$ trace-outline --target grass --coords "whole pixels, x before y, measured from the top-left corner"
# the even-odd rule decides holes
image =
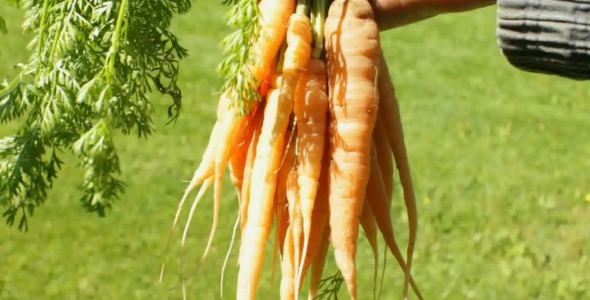
[[[519,71],[508,64],[495,44],[495,7],[472,12],[442,16],[382,34],[383,45],[397,88],[415,182],[420,218],[414,275],[428,299],[582,299],[590,297],[590,232],[586,223],[590,218],[590,140],[587,133],[590,128],[590,91],[586,83]],[[122,179],[127,183],[127,192],[105,218],[86,213],[78,202],[81,173],[74,160],[66,156],[67,163],[47,203],[37,210],[28,233],[0,225],[0,299],[178,299],[179,249],[173,250],[164,284],[157,284],[159,268],[177,202],[203,151],[214,119],[217,91],[221,83],[214,69],[220,60],[219,41],[227,32],[224,23],[224,8],[215,1],[197,1],[189,14],[175,19],[173,27],[191,56],[182,63],[183,112],[175,126],[164,126],[169,99],[155,95],[157,132],[147,140],[119,136],[117,141],[123,164]],[[219,295],[219,272],[231,234],[236,208],[233,189],[226,180],[220,228],[210,257],[197,275],[188,282],[187,290],[192,299],[212,299]],[[0,78],[13,74],[10,66],[27,58],[25,47],[28,40],[19,31],[22,12],[7,8],[2,12],[9,26],[9,35],[0,37]],[[210,223],[211,202],[206,200],[200,208],[191,230],[186,253],[186,269],[193,268],[204,247]],[[361,299],[369,299],[372,291],[372,261],[368,244],[362,239],[359,256]],[[398,299],[401,292],[401,272],[390,257],[382,299]],[[399,193],[393,209],[395,225],[401,240],[405,241],[407,224],[401,199]],[[226,298],[234,298],[236,273],[234,252],[224,286]],[[270,263],[259,293],[270,294]],[[17,127],[3,124],[0,128],[0,137],[13,133]],[[335,269],[331,262],[325,274],[332,274]]]

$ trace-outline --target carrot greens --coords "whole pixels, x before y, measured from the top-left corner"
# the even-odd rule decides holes
[[[259,31],[259,12],[257,0],[225,0],[221,3],[233,6],[229,9],[227,22],[230,27],[235,28],[235,31],[228,35],[221,41],[224,48],[224,58],[220,63],[218,67],[218,71],[224,80],[224,84],[222,88],[222,92],[229,93],[234,100],[230,105],[237,106],[241,115],[249,113],[247,104],[252,101],[260,101],[258,91],[253,87],[258,85],[258,81],[247,66],[251,63],[251,44],[252,40],[256,39]]]
[[[21,6],[27,11],[23,29],[34,35],[29,45],[31,55],[28,61],[17,65],[20,69],[18,75],[0,86],[0,123],[20,123],[20,127],[15,133],[0,140],[0,206],[4,207],[3,215],[10,226],[17,221],[19,230],[27,230],[27,220],[38,206],[44,202],[63,163],[60,159],[62,151],[71,151],[78,159],[85,172],[82,184],[81,204],[88,210],[103,215],[125,188],[118,176],[121,166],[112,136],[118,132],[146,137],[154,130],[151,117],[154,110],[149,100],[150,91],[156,90],[171,97],[173,102],[169,110],[171,121],[178,116],[181,103],[181,92],[177,83],[179,62],[188,53],[179,44],[174,34],[168,30],[172,16],[189,11],[192,0],[117,1],[49,0],[36,0],[8,1]]]

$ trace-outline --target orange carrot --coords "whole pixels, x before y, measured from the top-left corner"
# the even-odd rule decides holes
[[[222,119],[218,119],[221,128],[210,137],[214,143],[207,154],[213,154],[206,157],[201,164],[204,168],[200,167],[196,170],[203,169],[200,173],[196,172],[187,189],[183,198],[201,182],[209,176],[214,175],[214,211],[211,229],[204,256],[208,254],[215,232],[219,216],[219,210],[221,195],[223,174],[228,161],[236,146],[236,138],[244,130],[246,117],[240,116],[238,106],[230,106]],[[249,68],[259,84],[269,78],[273,72],[274,59],[284,39],[286,32],[285,25],[294,8],[294,4],[290,1],[281,1],[263,0],[259,3],[260,21],[260,32],[255,41],[251,55],[253,62]],[[258,103],[250,103],[249,111],[253,111]],[[227,94],[223,94],[220,102],[224,103],[224,97],[231,97]],[[212,162],[214,167],[214,171],[211,175]],[[255,89],[260,88],[256,85]]]
[[[360,217],[360,223],[366,236],[370,246],[373,252],[374,258],[374,263],[373,286],[373,298],[376,299],[377,297],[376,284],[378,276],[379,254],[378,250],[377,235],[377,228],[374,214],[373,213],[371,207],[368,203],[364,203],[362,213]],[[369,188],[370,186],[366,187]]]
[[[239,223],[239,212],[238,212],[232,231],[231,241],[229,246],[222,266],[220,282],[220,298],[223,298],[223,288],[225,273],[226,268],[229,261],[229,258],[231,254],[235,240],[238,227]]]
[[[178,220],[178,216],[183,203],[188,196],[190,192],[205,180],[214,174],[215,164],[215,151],[220,140],[218,138],[222,130],[222,121],[226,111],[228,111],[231,100],[229,96],[223,93],[220,98],[217,109],[217,120],[210,135],[209,142],[198,167],[194,173],[190,183],[187,187],[180,202],[176,217],[174,223]]]
[[[237,137],[241,135],[246,126],[248,118],[244,116],[239,116],[235,111],[230,111],[224,116],[222,126],[223,129],[219,139],[226,142],[218,144],[215,155],[214,193],[214,206],[213,219],[209,236],[203,257],[204,259],[206,257],[211,246],[214,238],[219,218],[223,178],[224,173],[230,157],[235,149],[237,144]]]
[[[243,183],[244,177],[244,173],[247,157],[248,151],[252,137],[253,133],[255,129],[253,125],[253,119],[257,117],[248,115],[247,117],[246,126],[244,130],[239,137],[237,137],[238,140],[236,148],[230,158],[229,163],[230,177],[232,182],[238,191],[240,191]],[[238,201],[240,196],[238,192]]]
[[[258,117],[253,120],[252,129],[252,135],[250,139],[246,157],[244,164],[243,179],[241,189],[239,193],[240,205],[239,211],[240,217],[240,228],[242,232],[247,218],[247,217],[251,179],[252,168],[256,154],[256,146],[258,141],[263,120],[264,104],[259,107]]]
[[[301,266],[298,267],[298,286],[300,287],[308,269],[314,260],[319,250],[325,230],[328,226],[329,216],[329,187],[328,185],[330,160],[329,157],[329,147],[324,147],[324,153],[322,156],[318,190],[316,194],[314,206],[311,217],[311,223],[307,247],[308,245],[307,251],[304,251],[302,255]],[[325,136],[325,143],[329,142],[328,137]]]
[[[240,226],[241,232],[243,232],[247,219],[248,207],[250,196],[251,176],[255,158],[256,158],[256,149],[261,131],[264,117],[265,107],[260,107],[258,114],[259,118],[255,119],[256,123],[254,125],[256,129],[251,139],[246,160],[244,171],[244,179],[240,193]],[[271,93],[274,97],[278,97],[278,87],[282,80],[282,76],[279,74],[274,74],[269,81],[271,90],[266,95],[266,100],[268,103]],[[265,106],[265,103],[260,104]]]
[[[257,154],[257,148],[261,133],[264,120],[264,116],[267,112],[265,107],[261,118],[258,120],[257,129],[254,134],[250,146],[249,153],[246,160],[246,165],[244,173],[244,182],[242,186],[241,195],[240,211],[241,231],[243,234],[248,218],[248,214],[252,181],[252,174]],[[279,92],[277,88],[270,90],[267,96],[267,102],[271,102],[275,103],[278,99]],[[255,185],[260,183],[254,182]]]
[[[288,141],[285,146],[284,155],[277,176],[277,185],[274,198],[275,204],[275,215],[276,225],[274,246],[273,253],[272,267],[271,286],[274,284],[274,276],[276,263],[278,254],[284,255],[283,249],[287,231],[290,221],[288,217],[289,215],[289,207],[287,203],[287,189],[289,176],[294,166],[295,156],[295,149],[291,142],[294,135],[289,127],[286,134]]]
[[[294,112],[297,119],[297,140],[298,184],[300,188],[300,200],[304,239],[302,257],[305,257],[308,250],[314,205],[318,187],[318,180],[320,176],[324,146],[326,126],[326,115],[328,103],[326,91],[326,65],[321,59],[311,59],[306,70],[301,76],[296,90]],[[300,275],[303,266],[298,266],[298,277],[301,281]],[[300,262],[304,262],[303,258]]]
[[[409,226],[409,240],[407,248],[407,263],[405,271],[405,276],[403,292],[403,297],[407,299],[408,289],[411,273],[411,268],[417,232],[417,211],[414,191],[404,138],[399,107],[395,94],[393,84],[389,75],[389,71],[383,54],[380,59],[382,67],[379,76],[379,92],[383,100],[381,106],[384,124],[387,131],[388,140],[392,149],[396,165],[399,172],[400,179],[403,189],[404,199],[407,210]]]
[[[239,258],[240,267],[238,277],[237,299],[254,299],[259,280],[264,253],[274,214],[274,197],[276,186],[277,171],[281,162],[284,140],[284,131],[271,143],[272,128],[267,125],[275,118],[278,104],[278,90],[271,90],[265,108],[263,125],[256,149],[256,156],[253,166],[250,185],[257,188],[250,188],[247,218],[243,232]]]
[[[243,241],[240,250],[240,264],[237,294],[238,299],[254,299],[258,286],[264,253],[274,214],[274,196],[276,188],[276,179],[284,143],[284,136],[293,107],[293,95],[299,74],[306,65],[309,59],[311,50],[311,31],[308,18],[301,14],[298,6],[298,13],[292,15],[290,19],[286,37],[287,43],[283,64],[283,80],[277,102],[269,99],[265,109],[263,127],[257,146],[255,159],[252,174],[252,184],[262,184],[260,188],[250,189],[250,201],[248,211],[248,219],[244,230]]]
[[[279,49],[285,38],[287,22],[294,9],[295,5],[294,1],[283,1],[263,0],[259,2],[260,22],[260,31],[253,44],[251,56],[253,63],[248,67],[259,84],[268,81],[273,72],[275,59]],[[234,142],[228,139],[234,138],[238,134],[241,123],[235,106],[230,106],[232,100],[230,94],[224,93],[220,99],[218,109],[218,119],[210,138],[209,143],[202,160],[186,190],[179,204],[179,211],[189,193],[206,179],[214,174],[216,168],[220,169],[224,164],[223,158],[233,151]],[[252,103],[252,110],[257,104]]]
[[[287,185],[288,177],[294,165],[295,157],[295,147],[288,142],[286,146],[286,151],[284,151],[284,157],[280,168],[277,174],[277,184],[275,196],[276,210],[275,209],[277,227],[276,231],[275,244],[279,246],[280,253],[283,253],[283,246],[287,228],[289,224],[289,209],[287,201]],[[287,136],[291,135],[291,132],[287,131]]]
[[[294,253],[294,249],[293,236],[291,230],[291,225],[287,229],[286,234],[285,243],[283,247],[283,256],[281,266],[282,276],[281,280],[280,295],[280,299],[285,300],[293,300],[295,296],[295,289],[294,284],[295,274]]]
[[[328,251],[329,247],[330,228],[327,224],[322,236],[321,241],[318,247],[317,253],[311,265],[311,273],[309,293],[308,300],[315,299],[318,295],[320,282],[322,278],[322,275]]]
[[[287,196],[289,211],[291,234],[290,238],[293,244],[293,268],[294,278],[289,280],[295,280],[297,273],[296,267],[300,264],[301,257],[303,234],[303,228],[300,204],[299,188],[297,178],[298,171],[295,166],[288,175],[287,184]],[[297,282],[294,281],[294,288],[297,293],[298,287]]]
[[[386,244],[402,269],[406,271],[406,264],[402,256],[395,238],[391,220],[389,202],[388,198],[385,194],[385,188],[383,183],[375,148],[373,145],[371,156],[371,167],[368,185],[367,188],[367,204],[371,206],[375,219],[384,239]],[[416,284],[410,275],[409,281],[419,299],[423,299],[421,294]]]
[[[378,103],[376,80],[378,74],[380,49],[379,42],[379,31],[376,24],[371,6],[367,0],[336,0],[331,4],[325,26],[325,32],[328,69],[331,126],[331,153],[332,163],[330,169],[330,218],[331,236],[336,262],[346,283],[351,300],[357,298],[356,277],[357,273],[355,261],[359,222],[370,168],[371,135],[376,119]]]
[[[259,135],[259,131],[253,135],[252,140],[249,146],[244,171],[244,179],[240,193],[240,204],[239,208],[240,220],[240,231],[243,232],[247,218],[247,212],[249,200],[249,192],[251,184],[251,176],[252,168],[255,157],[255,150]]]
[[[261,96],[265,96],[269,80],[273,73],[278,51],[285,38],[286,32],[286,25],[295,7],[294,1],[284,1],[262,0],[259,2],[260,22],[259,26],[260,30],[255,41],[253,42],[251,55],[253,63],[250,64],[249,69],[260,86],[253,88],[261,90]],[[187,188],[187,194],[209,176],[213,174],[215,163],[214,161],[217,144],[223,144],[229,141],[220,139],[221,132],[221,128],[217,131],[213,131],[211,135],[209,145],[200,165]],[[218,122],[222,121],[221,115],[228,111],[236,115],[233,119],[239,119],[236,106],[230,107],[232,100],[228,94],[224,93],[220,98],[218,109]],[[233,128],[227,120],[225,130],[229,130]],[[252,103],[251,109],[255,109],[257,103]],[[231,139],[231,135],[223,135]]]
[[[226,94],[222,94],[217,109],[217,120],[210,135],[209,142],[203,154],[201,162],[194,173],[192,178],[189,184],[186,188],[180,201],[177,208],[167,243],[164,260],[161,266],[159,282],[161,282],[163,279],[167,255],[170,246],[171,240],[185,202],[191,192],[199,185],[209,178],[214,174],[215,158],[215,150],[219,141],[216,137],[220,135],[222,128],[221,121],[226,111],[229,107],[231,100]],[[207,189],[203,189],[203,195],[206,190]]]
[[[373,140],[375,144],[375,148],[377,153],[377,160],[379,164],[380,171],[383,178],[383,181],[387,198],[391,201],[392,194],[394,181],[393,180],[394,172],[394,168],[391,148],[388,142],[387,133],[384,124],[382,113],[378,113],[377,119],[373,133]]]
[[[269,125],[272,129],[271,142],[278,135],[282,133],[286,127],[290,115],[293,110],[295,89],[301,73],[306,67],[311,55],[311,26],[309,18],[304,15],[305,7],[300,5],[297,9],[297,12],[290,16],[286,39],[287,43],[287,47],[285,51],[282,69],[282,80],[280,90],[280,98],[274,118]]]
[[[253,61],[251,71],[254,76],[258,81],[262,81],[270,75],[274,69],[272,60],[277,54],[285,38],[288,22],[295,9],[295,1],[261,0],[258,5],[259,11],[259,25],[260,29],[257,40],[249,47],[253,51],[251,54]]]

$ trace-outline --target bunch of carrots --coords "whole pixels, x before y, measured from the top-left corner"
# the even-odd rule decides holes
[[[280,287],[281,299],[296,299],[309,271],[309,299],[316,297],[330,245],[351,299],[357,299],[357,268],[355,262],[359,232],[361,226],[375,255],[375,266],[378,260],[377,237],[378,231],[405,274],[402,297],[407,298],[410,285],[418,298],[423,299],[411,275],[411,267],[416,236],[417,220],[416,207],[397,100],[380,44],[379,32],[369,0],[259,0],[258,5],[258,33],[252,38],[247,69],[255,79],[252,87],[258,94],[258,99],[247,102],[246,114],[234,104],[238,95],[230,90],[221,95],[217,112],[217,119],[201,161],[180,202],[173,224],[174,229],[189,193],[201,186],[189,212],[182,239],[183,246],[197,203],[213,184],[214,204],[213,224],[201,262],[206,256],[211,246],[219,218],[223,176],[228,167],[239,201],[238,226],[241,238],[238,263],[237,299],[255,299],[260,280],[265,252],[270,239],[274,240],[274,260],[280,259],[281,276]],[[395,175],[400,177],[409,223],[409,239],[405,260],[395,239],[390,212]]]

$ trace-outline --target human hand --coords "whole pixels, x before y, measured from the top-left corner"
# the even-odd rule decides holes
[[[471,10],[490,5],[495,4],[497,0],[370,0],[372,6],[373,6],[376,19],[381,31],[417,22],[444,13],[461,12]]]

